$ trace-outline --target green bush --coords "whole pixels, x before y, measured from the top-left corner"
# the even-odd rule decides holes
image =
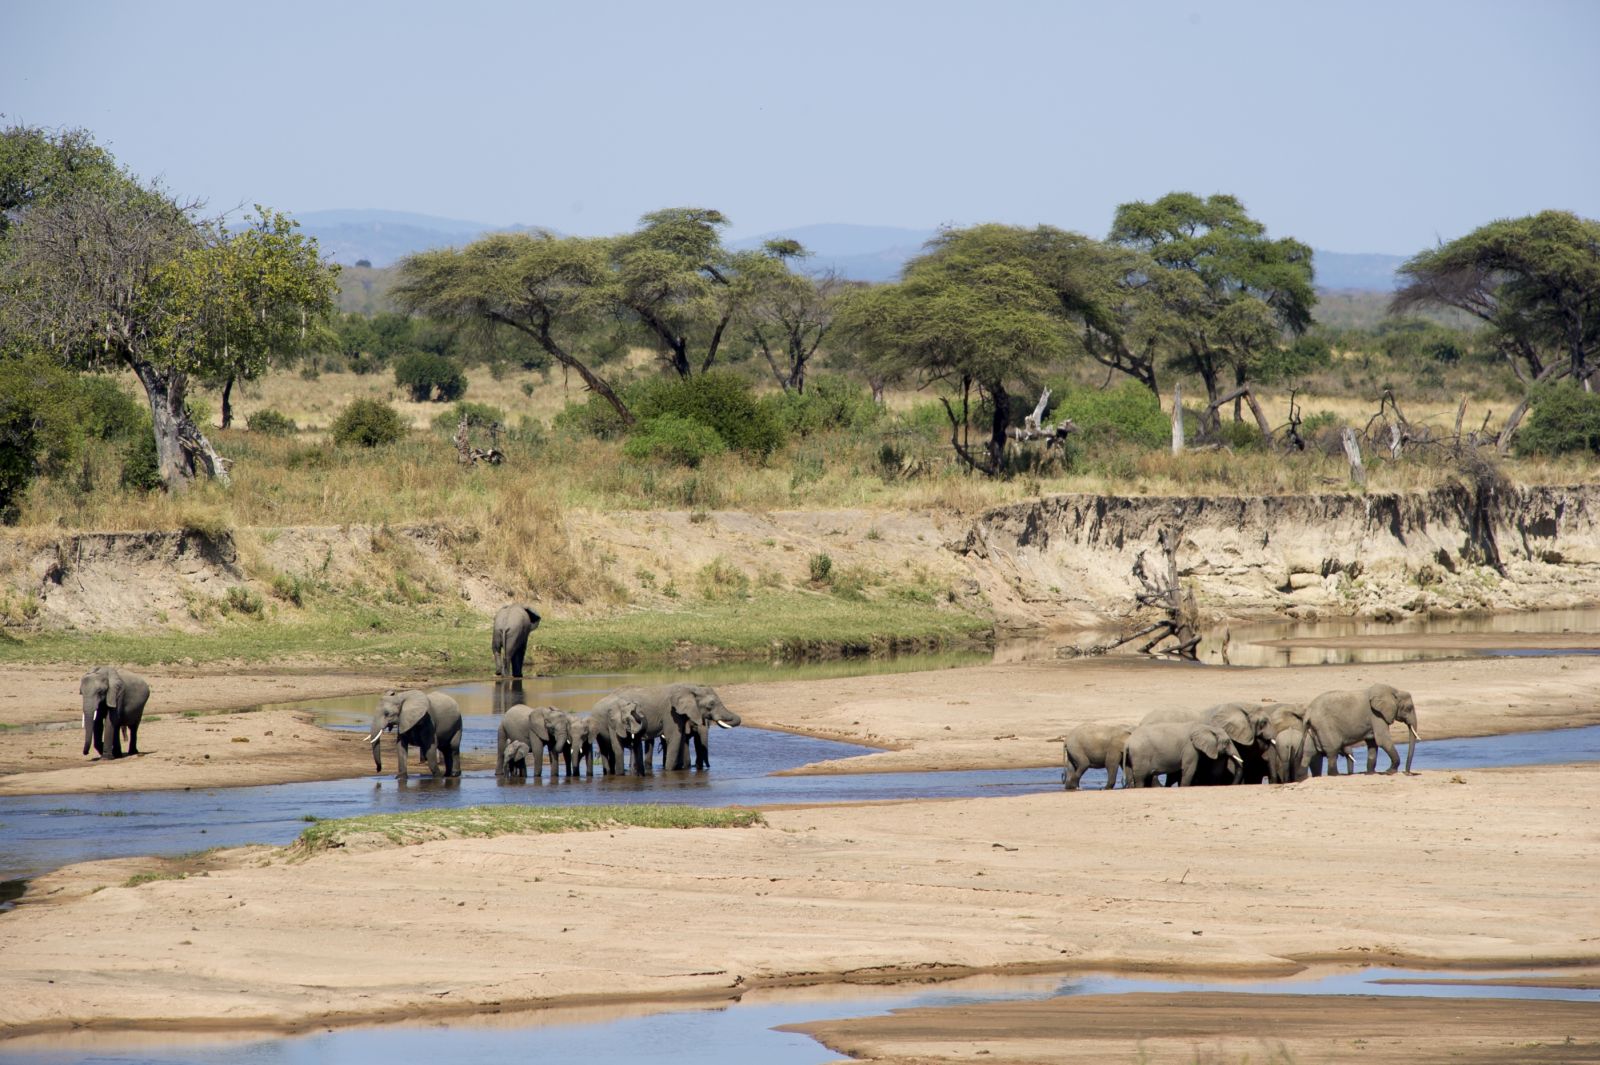
[[[122,487],[132,490],[148,492],[163,488],[164,484],[159,467],[159,457],[152,427],[147,419],[141,432],[130,439],[123,451],[120,481]]]
[[[528,447],[539,448],[545,446],[547,435],[544,424],[538,417],[525,414],[520,417],[517,426],[508,432],[508,439]]]
[[[143,404],[123,390],[113,378],[96,375],[84,375],[78,379],[78,421],[86,436],[103,440],[126,440],[139,433],[148,431],[148,417]]]
[[[569,436],[611,439],[621,436],[627,428],[621,416],[607,399],[598,394],[592,394],[583,403],[570,403],[554,416],[552,425],[556,431]]]
[[[336,418],[331,428],[332,438],[336,444],[375,447],[396,442],[406,435],[406,426],[398,412],[388,403],[372,399],[355,399]]]
[[[1330,368],[1333,363],[1333,350],[1328,340],[1315,334],[1298,337],[1290,346],[1273,350],[1266,355],[1252,375],[1253,379],[1263,383],[1273,383],[1297,380],[1309,374]]]
[[[829,429],[862,429],[870,427],[880,418],[882,411],[872,400],[869,390],[844,377],[824,374],[808,379],[804,393],[788,391],[766,397],[760,402],[770,406],[778,423],[788,435],[804,437]]]
[[[394,371],[396,384],[407,391],[415,402],[433,401],[448,402],[459,399],[467,390],[467,380],[462,370],[451,360],[435,353],[415,351],[404,355],[396,361]]]
[[[629,437],[623,447],[624,453],[633,458],[643,459],[648,458],[693,468],[697,467],[708,457],[724,453],[728,448],[716,430],[700,423],[674,414],[664,414],[641,423]]]
[[[729,448],[766,457],[783,444],[784,431],[772,406],[758,403],[748,382],[732,373],[712,372],[689,378],[657,379],[642,383],[629,390],[629,405],[637,419],[644,421],[670,414],[711,427]]]
[[[285,415],[271,408],[266,408],[251,414],[247,420],[247,427],[250,432],[273,436],[288,436],[298,432],[298,425]]]
[[[921,436],[933,439],[947,440],[950,432],[950,423],[949,416],[942,403],[936,402],[917,403],[908,409],[898,412],[894,417],[900,426]]]
[[[1171,444],[1171,420],[1153,393],[1136,381],[1125,381],[1109,389],[1095,389],[1058,381],[1052,383],[1052,407],[1044,419],[1045,425],[1054,424],[1062,418],[1071,418],[1078,430],[1077,438],[1086,447],[1101,444],[1132,444],[1147,448],[1161,448]]]
[[[457,429],[463,416],[467,418],[469,427],[484,428],[497,425],[504,428],[506,424],[506,412],[495,406],[467,401],[461,401],[454,404],[452,408],[435,416],[431,423],[434,431],[453,436]]]
[[[228,612],[252,616],[259,616],[263,613],[264,604],[260,595],[242,586],[232,586],[227,589],[225,603]]]
[[[1222,443],[1235,450],[1259,450],[1263,442],[1259,429],[1254,421],[1235,421],[1225,418],[1219,424],[1219,435]]]
[[[1515,438],[1518,453],[1528,455],[1553,455],[1577,452],[1600,453],[1600,394],[1585,392],[1575,386],[1545,385],[1535,391],[1527,421]]]
[[[811,581],[815,584],[824,584],[831,582],[833,569],[833,561],[829,555],[825,553],[814,554],[809,560],[808,567]]]

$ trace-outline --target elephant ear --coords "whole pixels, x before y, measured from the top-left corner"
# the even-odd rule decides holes
[[[536,629],[540,624],[542,620],[541,616],[530,606],[523,605],[520,609],[523,609],[527,616],[530,624],[530,629]]]
[[[1393,724],[1399,709],[1397,691],[1393,688],[1386,685],[1375,685],[1368,690],[1369,696],[1369,701],[1372,711],[1380,715],[1387,724]]]
[[[692,721],[699,722],[703,721],[705,715],[700,705],[695,688],[685,686],[674,691],[671,702],[672,709],[675,714]]]
[[[397,731],[401,733],[407,732],[419,724],[430,708],[429,700],[421,693],[416,693],[404,699],[401,705],[397,727]]]
[[[1254,728],[1250,719],[1245,713],[1237,709],[1231,709],[1213,718],[1213,723],[1225,732],[1236,743],[1251,743],[1254,738]],[[1206,751],[1208,757],[1216,757],[1216,752]]]
[[[1209,758],[1215,759],[1220,755],[1222,748],[1222,736],[1216,728],[1202,726],[1191,730],[1190,739],[1194,746]]]
[[[114,667],[106,670],[107,687],[104,699],[107,706],[120,709],[124,691],[124,682],[119,672]]]

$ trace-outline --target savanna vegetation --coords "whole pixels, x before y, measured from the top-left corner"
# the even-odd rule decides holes
[[[25,530],[179,528],[226,530],[294,525],[438,523],[477,531],[458,552],[496,581],[565,602],[620,609],[628,597],[589,546],[573,544],[563,517],[575,511],[856,508],[963,512],[1051,491],[1276,493],[1346,489],[1351,482],[1339,430],[1355,428],[1368,451],[1366,491],[1425,487],[1461,478],[1464,453],[1502,463],[1521,481],[1586,479],[1600,444],[1600,409],[1591,390],[1600,340],[1600,223],[1555,211],[1494,223],[1406,262],[1399,296],[1320,297],[1309,247],[1270,231],[1232,196],[1179,193],[1122,206],[1104,240],[1051,227],[984,225],[942,232],[892,285],[866,286],[807,271],[805,249],[790,240],[733,252],[719,211],[680,207],[647,214],[633,232],[601,238],[513,232],[411,257],[393,271],[336,271],[280,212],[220,220],[123,170],[87,133],[14,127],[0,136],[0,518]],[[851,603],[905,609],[895,624],[938,631],[952,595],[917,580],[773,581],[745,572],[675,589],[707,605],[776,596],[833,626]],[[441,590],[335,589],[312,580],[276,602],[315,643],[313,618],[348,619],[395,594],[435,603],[441,629],[462,611]],[[506,454],[501,467],[462,466],[450,439],[459,427]],[[1047,445],[1028,440],[1027,426],[1065,426]],[[573,632],[573,647],[607,643]]]

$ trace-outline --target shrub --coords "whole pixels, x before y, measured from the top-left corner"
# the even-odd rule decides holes
[[[250,432],[273,436],[288,436],[298,432],[298,426],[292,419],[272,408],[266,408],[251,414],[247,420],[247,427]]]
[[[1545,385],[1534,392],[1528,421],[1515,438],[1519,454],[1553,455],[1577,452],[1600,453],[1600,394],[1588,393],[1574,386]]]
[[[1327,369],[1333,365],[1333,349],[1327,339],[1317,335],[1305,335],[1298,338],[1289,346],[1268,352],[1252,376],[1263,383],[1270,383],[1297,380],[1311,373]]]
[[[470,427],[481,428],[497,425],[503,428],[506,423],[506,413],[499,408],[488,404],[465,401],[461,401],[454,404],[450,409],[435,416],[431,423],[434,430],[452,436],[456,431],[464,415]]]
[[[104,440],[125,440],[147,429],[148,417],[141,403],[122,389],[114,379],[96,375],[84,375],[78,381],[79,423],[87,436]]]
[[[227,589],[226,596],[226,607],[231,612],[251,616],[258,616],[262,613],[264,605],[259,595],[242,586],[232,586]]]
[[[122,487],[132,490],[148,492],[163,488],[164,482],[160,474],[158,453],[152,426],[146,421],[142,432],[132,438],[123,450],[120,480]]]
[[[396,384],[406,390],[414,401],[425,402],[435,399],[442,402],[449,402],[460,398],[467,390],[467,380],[461,369],[449,359],[434,353],[415,351],[403,356],[396,362],[394,372]]]
[[[728,447],[714,428],[673,414],[664,414],[641,424],[623,445],[624,453],[633,458],[649,458],[693,468],[698,467],[707,457],[724,453]]]
[[[1235,450],[1259,450],[1263,442],[1259,429],[1254,421],[1235,421],[1224,419],[1219,426],[1219,436],[1222,443]]]
[[[372,399],[355,399],[336,418],[331,428],[333,440],[336,444],[372,447],[393,443],[403,438],[406,432],[406,425],[397,411],[388,403]]]
[[[833,561],[830,556],[824,552],[811,556],[808,563],[810,579],[814,584],[825,584],[832,580]]]
[[[566,435],[604,439],[612,439],[622,435],[627,430],[620,413],[602,396],[593,393],[584,403],[568,403],[553,419],[553,429]]]
[[[544,424],[538,417],[526,414],[521,416],[516,427],[508,432],[508,438],[522,445],[534,448],[543,447],[546,442],[546,430]]]
[[[765,457],[783,444],[784,432],[772,405],[757,403],[748,382],[730,373],[712,372],[693,377],[670,380],[660,379],[641,384],[629,391],[630,407],[640,422],[670,414],[711,427],[729,448]]]
[[[1071,418],[1078,429],[1078,437],[1086,447],[1101,443],[1132,444],[1147,448],[1159,448],[1171,444],[1171,418],[1162,408],[1155,395],[1136,381],[1125,381],[1115,387],[1102,390],[1058,382],[1053,383],[1052,409],[1044,419],[1046,424],[1052,424],[1064,417]]]
[[[771,406],[774,417],[787,434],[804,437],[828,429],[860,429],[870,427],[881,417],[882,411],[873,401],[867,389],[841,376],[822,374],[809,379],[804,393],[785,392],[766,397],[761,403]]]

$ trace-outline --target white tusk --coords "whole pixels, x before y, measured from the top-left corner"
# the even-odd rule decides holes
[[[726,729],[730,729],[734,726],[729,725],[722,721],[718,720],[714,722],[720,727]]]
[[[381,732],[372,736],[368,740],[369,744],[375,745],[379,743],[381,739]]]

